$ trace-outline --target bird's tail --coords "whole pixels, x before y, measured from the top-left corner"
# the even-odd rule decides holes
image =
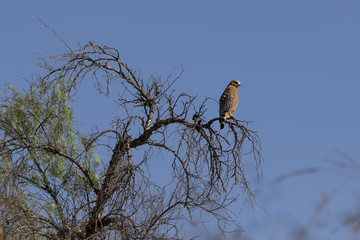
[[[220,116],[219,123],[220,121],[220,129],[223,129],[224,127],[224,123],[225,119],[224,116]]]

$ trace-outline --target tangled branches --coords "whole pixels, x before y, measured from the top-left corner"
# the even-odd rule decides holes
[[[43,59],[42,66],[48,73],[34,84],[29,93],[36,104],[20,106],[15,103],[14,95],[3,104],[0,121],[1,131],[2,166],[7,166],[6,172],[2,172],[1,178],[10,178],[17,183],[2,190],[2,199],[12,199],[12,206],[17,208],[24,220],[18,225],[3,227],[7,233],[28,236],[35,230],[40,237],[55,239],[69,238],[76,239],[152,239],[181,238],[181,220],[189,220],[196,211],[204,211],[221,221],[233,221],[225,209],[236,200],[237,189],[242,189],[247,199],[252,199],[252,194],[245,173],[243,157],[248,155],[252,157],[258,170],[261,163],[260,144],[257,134],[248,128],[248,123],[241,121],[228,122],[229,128],[223,132],[216,131],[213,124],[218,118],[206,120],[205,113],[207,100],[199,105],[195,104],[195,97],[176,92],[171,88],[182,72],[177,76],[170,76],[164,81],[152,76],[149,81],[143,80],[139,74],[122,61],[117,49],[90,43],[78,50],[70,50],[66,53],[53,58],[53,62]],[[121,114],[115,117],[111,127],[95,133],[79,134],[72,129],[72,119],[69,115],[68,102],[77,94],[83,81],[87,81],[90,75],[98,92],[108,94],[116,86],[123,91],[117,102]],[[161,155],[166,159],[171,179],[164,184],[156,184],[147,167]],[[96,152],[104,148],[111,149],[111,155],[99,157]],[[62,105],[50,102],[56,91],[63,101]],[[40,194],[32,209],[23,207],[35,198],[34,193]],[[24,120],[15,121],[10,118],[11,114],[20,114]],[[32,126],[32,130],[25,132],[25,123]],[[63,131],[54,123],[62,121]]]

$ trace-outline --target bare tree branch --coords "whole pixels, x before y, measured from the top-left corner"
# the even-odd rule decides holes
[[[251,156],[258,172],[262,161],[260,150],[260,140],[256,132],[248,128],[249,122],[236,120],[226,121],[229,127],[221,132],[214,128],[217,117],[207,120],[206,111],[209,98],[197,105],[193,96],[177,92],[172,88],[183,72],[183,67],[178,75],[169,75],[164,82],[152,75],[147,82],[127,64],[123,62],[117,49],[91,42],[77,50],[73,50],[64,42],[69,51],[49,59],[42,58],[41,66],[47,71],[46,75],[34,81],[30,90],[24,94],[15,92],[2,102],[0,119],[1,157],[0,163],[4,170],[0,176],[3,185],[2,192],[4,199],[9,199],[12,194],[16,200],[5,204],[21,210],[21,214],[1,209],[3,221],[18,219],[18,225],[7,225],[3,232],[9,236],[30,236],[35,230],[42,239],[181,239],[181,222],[190,221],[194,214],[203,212],[223,223],[237,224],[228,207],[238,199],[237,189],[242,189],[246,199],[252,200],[253,196],[247,177],[247,170],[242,162],[244,157]],[[81,88],[81,82],[93,79],[95,89],[107,95],[115,89],[122,91],[118,100],[119,115],[115,116],[111,126],[95,133],[80,133],[75,130],[67,102],[72,101]],[[166,160],[168,179],[158,185],[149,167],[161,156]],[[98,156],[96,152],[105,152],[111,148],[111,154]],[[6,179],[11,179],[12,185],[6,184]]]

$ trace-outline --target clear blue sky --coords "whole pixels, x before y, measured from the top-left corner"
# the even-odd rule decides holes
[[[254,210],[244,209],[240,218],[247,235],[257,239],[270,239],[275,233],[277,221],[283,222],[283,228],[290,228],[289,224],[309,225],[316,204],[320,202],[323,193],[336,194],[332,202],[330,220],[339,220],[338,212],[354,207],[359,199],[359,183],[333,171],[295,177],[277,185],[269,184],[274,178],[294,170],[311,167],[328,168],[332,166],[325,159],[343,160],[333,151],[338,148],[360,162],[360,0],[316,0],[222,1],[164,1],[1,1],[0,6],[0,61],[1,71],[0,82],[2,86],[8,82],[21,86],[20,78],[40,73],[36,63],[36,52],[46,56],[62,53],[65,49],[59,40],[35,19],[39,17],[56,30],[72,47],[92,41],[118,48],[123,58],[132,66],[141,69],[144,76],[151,74],[165,76],[183,62],[185,72],[174,88],[202,98],[209,97],[218,99],[227,83],[232,79],[240,79],[243,85],[239,90],[239,104],[235,118],[256,122],[250,127],[258,131],[262,142],[264,159],[263,176],[259,184],[254,180],[252,185],[258,194],[257,201],[268,213],[256,206]],[[79,111],[78,119],[85,119],[95,106],[83,102]],[[328,232],[313,232],[317,239],[341,239],[343,232],[326,238]],[[217,116],[217,103],[208,106],[210,115]],[[289,239],[281,234],[278,239]],[[99,111],[109,110],[103,107]]]

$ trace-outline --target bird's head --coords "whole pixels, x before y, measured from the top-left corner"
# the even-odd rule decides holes
[[[239,80],[232,80],[229,85],[232,85],[236,87],[239,87],[241,84]]]

